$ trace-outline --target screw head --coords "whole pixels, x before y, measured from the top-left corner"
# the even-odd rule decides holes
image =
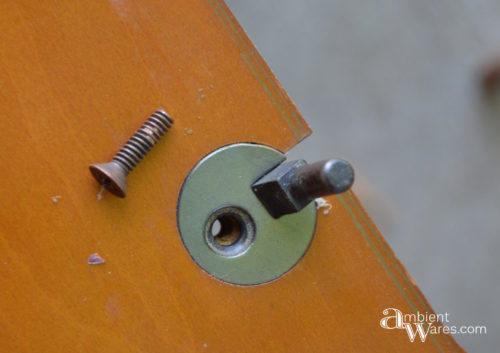
[[[112,161],[113,162],[98,164],[94,164],[89,167],[90,171],[97,181],[113,194],[119,197],[124,198],[126,195],[126,173],[124,169],[117,163]]]

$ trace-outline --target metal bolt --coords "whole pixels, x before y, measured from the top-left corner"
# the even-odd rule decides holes
[[[319,197],[328,195],[341,193],[350,189],[354,181],[354,171],[352,167],[347,161],[339,159],[332,159],[334,160],[322,161],[311,164],[307,164],[301,167],[296,170],[290,184],[290,192],[297,197],[307,199],[311,201]]]
[[[99,164],[91,164],[90,171],[99,183],[116,196],[124,198],[126,194],[126,177],[167,131],[173,125],[173,119],[163,110],[159,109],[150,116],[113,158],[111,162]]]
[[[307,206],[310,202],[319,197],[334,194],[342,193],[350,189],[354,181],[354,171],[351,165],[346,161],[339,159],[334,159],[326,161],[322,161],[311,164],[307,164],[304,160],[300,160],[288,162],[284,162],[255,182],[252,186],[254,192],[261,202],[266,208],[272,217],[278,218],[284,215],[297,212]]]

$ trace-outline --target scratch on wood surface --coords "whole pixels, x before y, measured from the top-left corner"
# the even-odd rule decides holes
[[[126,1],[122,0],[111,0],[110,2],[115,11],[122,20],[129,22],[131,21],[131,12],[127,6]]]
[[[107,118],[105,117],[102,118],[103,122],[103,123],[106,129],[113,140],[117,148],[121,147],[121,142],[120,140],[115,133],[115,131],[109,123]]]
[[[209,77],[213,78],[213,75],[212,74],[206,66],[202,63],[201,65],[202,67]]]

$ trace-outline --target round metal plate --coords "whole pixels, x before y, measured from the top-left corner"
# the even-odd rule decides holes
[[[184,244],[194,261],[209,274],[225,282],[242,285],[255,285],[274,280],[288,271],[297,263],[307,250],[314,233],[316,221],[316,210],[313,202],[300,212],[275,219],[271,217],[252,191],[251,186],[257,179],[283,161],[285,157],[281,152],[266,146],[254,144],[235,144],[220,148],[206,156],[196,165],[185,180],[178,200],[178,226]],[[244,211],[250,218],[248,231],[254,232],[251,242],[242,240],[246,247],[241,251],[222,253],[207,244],[206,235],[211,222],[221,209],[232,209]]]

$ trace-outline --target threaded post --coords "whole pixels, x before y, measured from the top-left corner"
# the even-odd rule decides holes
[[[122,166],[126,173],[127,174],[131,172],[135,167],[174,123],[173,119],[163,110],[159,109],[150,116],[113,158],[115,162]]]

